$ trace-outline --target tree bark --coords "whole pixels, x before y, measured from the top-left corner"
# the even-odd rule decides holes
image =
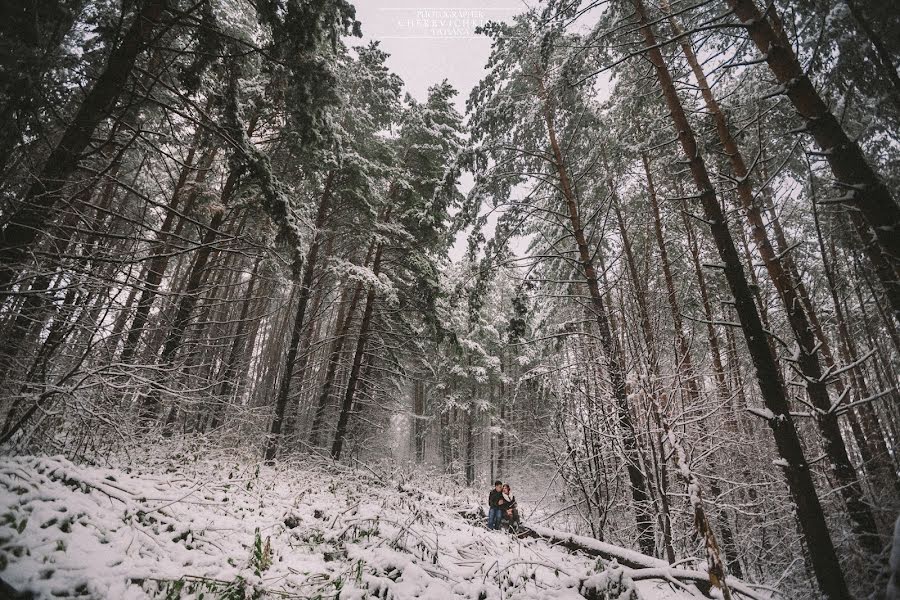
[[[76,169],[82,154],[89,144],[96,128],[112,112],[118,97],[133,69],[138,55],[152,39],[157,23],[168,5],[168,0],[147,0],[135,16],[134,21],[117,48],[112,51],[105,69],[84,99],[59,141],[49,155],[40,174],[28,189],[20,205],[0,231],[0,292],[8,291],[29,249],[39,234],[45,230],[56,214],[65,184]]]
[[[900,321],[900,278],[897,271],[900,266],[900,208],[886,184],[869,164],[858,144],[849,137],[814,87],[809,77],[800,64],[785,33],[775,8],[770,5],[763,15],[752,0],[727,0],[727,4],[747,29],[751,39],[761,53],[789,99],[805,121],[805,131],[812,135],[828,162],[849,206],[860,211],[869,228],[867,236],[874,236],[885,258],[892,265],[889,273],[880,272],[879,276],[889,298],[895,320]]]
[[[331,170],[326,177],[314,224],[315,230],[314,236],[306,255],[296,312],[287,353],[275,403],[275,410],[265,448],[264,459],[267,464],[273,464],[278,448],[281,436],[281,431],[289,396],[292,379],[300,342],[303,332],[307,306],[312,290],[312,283],[323,235],[322,231],[330,202],[335,175],[335,171]],[[301,380],[305,374],[302,368],[300,374]]]
[[[700,201],[714,238],[754,366],[763,401],[772,415],[767,421],[773,432],[796,511],[822,593],[831,600],[849,600],[850,597],[811,476],[810,465],[806,459],[792,418],[781,373],[769,345],[736,249],[702,155],[651,26],[648,21],[642,0],[633,0],[648,55],[653,65],[676,132],[700,195]]]

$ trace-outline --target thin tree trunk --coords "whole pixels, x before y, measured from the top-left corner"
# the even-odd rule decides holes
[[[167,208],[165,217],[159,229],[154,242],[149,249],[148,254],[151,258],[134,315],[119,358],[120,362],[130,363],[136,351],[172,255],[170,240],[179,237],[187,222],[186,217],[179,218],[178,206],[189,174],[193,169],[193,160],[197,140],[189,152],[179,178],[174,187],[171,199]],[[187,216],[191,211],[196,201],[200,196],[200,188],[213,161],[216,151],[210,150],[200,162],[200,168],[194,183],[195,187],[188,196],[182,212]],[[230,185],[226,181],[224,193]]]
[[[163,368],[170,367],[173,358],[181,345],[195,307],[199,299],[199,293],[209,260],[214,251],[213,243],[227,214],[224,209],[215,214],[206,229],[188,273],[188,277],[176,307],[171,327],[165,338],[158,363]],[[155,385],[143,401],[141,409],[141,424],[145,426],[155,420],[162,390]],[[222,198],[227,200],[236,184],[237,174],[233,170],[222,191]],[[166,420],[167,429],[173,422],[177,407],[173,406]]]
[[[414,383],[414,404],[413,408],[414,418],[414,450],[416,463],[420,464],[424,462],[425,454],[425,436],[426,430],[424,421],[426,408],[425,387],[424,382],[417,379]]]
[[[367,293],[356,346],[348,381],[338,418],[335,434],[331,450],[331,457],[335,460],[339,460],[341,454],[356,390],[358,384],[362,362],[368,340],[370,327],[373,314],[376,295],[376,286],[370,286]],[[375,276],[379,274],[384,247],[384,243],[378,243],[375,252],[372,265],[372,271]],[[390,217],[385,216],[384,222]]]
[[[850,138],[814,87],[809,77],[800,64],[787,37],[774,7],[768,6],[765,15],[760,12],[753,0],[726,0],[728,5],[747,29],[751,39],[761,53],[789,99],[805,121],[805,129],[815,140],[828,162],[849,206],[860,211],[868,226],[864,241],[873,235],[891,268],[888,272],[878,272],[889,299],[895,319],[900,322],[900,278],[897,273],[900,257],[900,208],[886,184],[869,164],[857,142]]]
[[[607,183],[611,193],[613,206],[622,240],[622,244],[638,310],[639,324],[643,336],[648,365],[647,369],[650,381],[647,396],[659,432],[665,417],[661,405],[665,405],[666,401],[659,398],[666,395],[660,388],[660,365],[656,340],[650,320],[646,296],[634,256],[630,239],[619,205],[613,184],[611,180]],[[652,454],[659,457],[658,466],[658,483],[660,515],[663,526],[663,547],[668,561],[674,564],[676,557],[672,543],[671,522],[668,495],[669,485],[663,438],[660,432],[656,445],[658,449]]]
[[[335,338],[329,356],[324,380],[317,403],[310,432],[310,444],[313,448],[318,446],[324,424],[325,417],[334,384],[344,345],[348,337],[350,328],[357,306],[362,294],[363,285],[361,281],[355,284],[352,296],[342,322],[340,312],[335,323]],[[363,265],[368,266],[375,248],[374,241],[369,246]]]
[[[554,162],[570,221],[584,275],[589,292],[602,346],[606,357],[606,366],[617,408],[619,424],[623,438],[623,446],[637,525],[639,546],[645,554],[652,555],[655,547],[653,528],[653,519],[650,513],[647,480],[640,466],[637,438],[628,404],[623,359],[617,340],[613,334],[604,301],[600,292],[597,274],[588,244],[562,152],[557,140],[553,118],[546,92],[542,89],[541,94],[544,105],[544,115]]]
[[[210,429],[215,430],[224,419],[224,414],[233,393],[237,386],[234,381],[238,376],[238,366],[244,358],[248,340],[247,328],[249,311],[253,303],[253,294],[255,293],[258,280],[258,271],[263,259],[257,258],[254,263],[247,285],[247,289],[243,300],[227,360],[227,364],[218,393],[218,401],[211,417]]]
[[[32,281],[28,289],[17,293],[25,298],[16,312],[16,316],[8,327],[4,328],[0,340],[0,386],[6,381],[17,355],[25,349],[42,328],[47,318],[48,308],[52,307],[52,295],[47,292],[65,277],[63,269],[56,272],[45,264],[46,271],[37,275]],[[58,233],[49,236],[47,252],[54,256],[60,256],[68,251],[76,237],[79,215],[74,211],[66,215],[63,222],[58,227]],[[105,220],[106,211],[112,205],[115,194],[114,178],[119,166],[117,161],[110,168],[111,178],[103,188],[98,205],[99,209],[95,218],[93,231],[101,231]],[[76,198],[76,204],[83,204],[88,202],[95,187],[96,179],[90,185],[81,190]],[[90,246],[96,243],[98,236],[94,235],[86,240],[85,245]],[[89,253],[85,252],[76,264],[83,266]],[[67,298],[72,293],[67,290]]]
[[[45,230],[56,214],[67,181],[74,172],[98,125],[110,115],[121,92],[134,67],[138,55],[152,39],[157,23],[168,5],[168,0],[147,0],[135,16],[133,24],[124,35],[120,44],[112,52],[105,69],[86,96],[60,139],[48,157],[40,174],[30,186],[17,210],[12,214],[0,232],[0,291],[7,291],[14,281],[16,274],[37,236]]]
[[[471,487],[474,484],[476,468],[475,461],[475,429],[474,424],[476,417],[476,410],[474,403],[470,403],[465,418],[466,427],[465,432],[466,443],[465,446],[465,475],[466,485]]]
[[[710,349],[713,370],[720,399],[725,404],[729,401],[731,395],[722,358],[719,340],[715,327],[715,316],[713,312],[705,277],[702,267],[697,241],[694,235],[693,228],[686,213],[686,206],[682,200],[683,209],[681,212],[689,247],[689,251],[697,280],[704,314],[708,345]]]
[[[686,388],[692,408],[700,405],[700,389],[683,325],[678,299],[662,229],[659,205],[647,155],[643,152],[642,159],[646,176],[656,241],[667,292],[667,299],[674,326],[678,351],[677,358],[680,369],[686,382]],[[732,530],[725,510],[716,510],[717,522],[721,530],[725,552],[725,561],[731,574],[738,578],[743,577]],[[701,506],[695,506],[695,525],[699,534],[710,543],[711,529]],[[685,469],[690,472],[685,458],[676,450],[676,463],[681,462],[678,466],[689,487],[696,483],[697,494],[700,494],[699,482],[693,474],[685,475]],[[710,490],[715,497],[720,496],[721,492],[716,477],[711,477],[710,482]],[[732,420],[726,417],[725,428],[735,433]],[[720,398],[726,407],[729,400],[729,395],[722,396],[720,390]],[[667,434],[671,441],[676,440],[674,432],[670,429]],[[706,431],[706,424],[700,421],[701,431]],[[713,470],[718,471],[718,464]],[[713,564],[715,559],[710,559]]]
[[[320,199],[314,224],[315,230],[314,237],[306,255],[296,312],[287,353],[275,403],[275,410],[266,445],[264,459],[268,465],[274,462],[281,436],[281,431],[286,409],[300,341],[302,335],[307,306],[312,290],[312,283],[323,235],[322,228],[324,224],[332,193],[335,171],[331,169],[327,176]],[[305,374],[302,368],[300,372],[301,381]]]
[[[769,345],[736,249],[701,152],[652,29],[648,22],[642,0],[633,0],[642,34],[676,132],[700,195],[700,200],[718,250],[755,369],[762,398],[771,415],[768,422],[773,432],[801,527],[808,546],[814,569],[822,593],[831,600],[849,600],[849,594],[812,479],[809,464],[805,458],[790,410],[782,377]]]
[[[867,468],[876,467],[880,477],[888,477],[892,480],[894,489],[900,493],[900,480],[894,467],[890,460],[890,454],[871,402],[865,401],[859,407],[867,433],[859,443],[862,456],[874,456],[874,465],[865,464]],[[841,303],[837,295],[837,286],[822,234],[815,196],[813,194],[813,216],[824,270],[835,313],[839,334],[846,357],[844,362],[857,363],[858,357],[853,339],[848,329],[847,320]],[[860,365],[851,371],[857,383],[859,398],[866,398],[870,395],[862,374]]]
[[[499,410],[499,432],[497,436],[496,465],[496,474],[498,478],[503,476],[505,472],[506,432],[506,409],[511,382],[516,380],[516,374],[512,372],[514,368],[513,361],[509,355],[510,349],[502,354],[501,364],[501,368],[506,365],[504,376],[500,383],[500,388],[498,396]]]
[[[315,353],[311,348],[312,342],[318,335],[321,329],[322,319],[316,318],[319,314],[326,294],[325,285],[320,278],[319,285],[313,284],[315,291],[312,297],[312,303],[309,310],[310,314],[299,345],[298,354],[298,363],[295,369],[305,374],[309,363]],[[289,442],[296,442],[297,421],[301,418],[300,411],[300,404],[304,399],[302,395],[303,389],[298,386],[298,400],[293,402],[289,401],[282,430],[282,437]],[[330,238],[325,245],[324,252],[326,256],[331,256],[333,248],[333,238]],[[317,389],[316,383],[317,377],[308,385],[313,392]],[[324,278],[324,273],[319,276]]]

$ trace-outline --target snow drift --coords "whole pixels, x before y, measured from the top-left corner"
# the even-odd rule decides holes
[[[36,597],[141,598],[248,598],[387,599],[676,600],[703,598],[703,573],[676,568],[629,550],[545,528],[529,528],[525,537],[484,530],[480,522],[461,516],[472,510],[472,496],[461,489],[446,495],[414,488],[401,478],[329,464],[284,464],[271,468],[233,458],[185,453],[162,459],[142,458],[140,468],[124,460],[107,467],[78,465],[61,457],[19,456],[0,459],[0,578],[5,586]],[[736,581],[739,597],[764,597]]]

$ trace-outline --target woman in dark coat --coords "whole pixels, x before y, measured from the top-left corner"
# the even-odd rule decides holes
[[[516,500],[514,494],[513,496],[509,484],[504,484],[502,488],[502,492],[504,503],[500,506],[503,510],[503,521],[505,521],[509,524],[510,528],[517,528],[520,520]]]

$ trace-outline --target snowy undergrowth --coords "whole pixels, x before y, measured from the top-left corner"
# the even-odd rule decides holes
[[[458,490],[453,496],[416,489],[407,481],[376,472],[322,464],[285,464],[272,468],[209,453],[178,453],[165,458],[142,458],[140,463],[124,460],[105,467],[79,465],[60,457],[21,456],[0,458],[0,578],[17,590],[29,590],[39,597],[79,596],[94,598],[316,598],[527,599],[656,600],[694,597],[661,580],[632,582],[625,569],[572,553],[538,539],[520,539],[502,532],[491,532],[459,515],[472,507],[472,496]]]

